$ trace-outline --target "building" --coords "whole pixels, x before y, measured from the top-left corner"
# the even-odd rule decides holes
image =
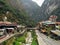
[[[0,34],[0,35],[4,35],[12,33],[14,33],[15,30],[17,30],[17,25],[18,24],[9,22],[5,21],[7,22],[0,21],[0,32],[2,32],[2,34]],[[2,30],[3,28],[4,30],[5,31]]]
[[[19,32],[23,32],[21,31],[25,30],[25,26],[19,25],[17,25],[17,31]]]

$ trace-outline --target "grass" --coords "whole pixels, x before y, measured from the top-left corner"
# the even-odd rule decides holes
[[[18,37],[16,37],[15,42],[14,40],[13,45],[22,45],[22,43],[25,43],[26,33],[27,35],[26,31],[22,36]],[[20,44],[20,42],[21,42],[21,43]]]
[[[19,42],[25,43],[25,36],[20,36],[22,37],[19,37],[15,40]]]
[[[21,44],[17,41],[15,41],[14,40],[13,45],[19,45]]]
[[[3,45],[23,45],[21,44],[25,43],[25,39],[27,35],[26,31],[22,36],[14,37],[12,37],[12,38],[8,40],[3,42]]]
[[[21,36],[21,37],[16,38],[14,42],[13,41],[13,45],[22,45],[22,43],[25,43],[25,36]],[[20,42],[21,42],[21,43],[20,44]]]
[[[32,39],[33,37],[32,44],[30,45],[38,45],[37,36],[35,32],[35,31],[30,32],[32,33]]]
[[[6,45],[7,41],[5,41],[4,40],[3,45]]]
[[[31,45],[38,45],[37,39],[36,41],[34,38]]]

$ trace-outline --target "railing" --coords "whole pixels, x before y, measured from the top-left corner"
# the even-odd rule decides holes
[[[23,30],[21,33],[19,32],[12,34],[7,34],[4,38],[0,39],[0,44],[9,39],[14,36],[19,34],[23,34],[26,30]]]

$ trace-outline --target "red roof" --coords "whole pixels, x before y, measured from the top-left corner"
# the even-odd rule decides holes
[[[60,25],[60,22],[57,22],[55,23]]]
[[[0,26],[17,26],[17,24],[15,23],[8,22],[4,22],[0,21]]]

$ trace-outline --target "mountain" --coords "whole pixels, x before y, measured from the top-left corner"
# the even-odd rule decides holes
[[[19,0],[21,1],[24,8],[29,15],[29,16],[33,17],[31,16],[35,16],[38,15],[37,11],[38,11],[40,7],[34,2],[31,0]]]
[[[4,13],[7,17],[11,19],[7,19],[10,21],[14,21],[21,24],[29,25],[33,24],[32,25],[36,23],[34,22],[40,22],[38,21],[46,20],[52,15],[57,15],[58,17],[57,21],[60,21],[59,19],[60,17],[60,2],[59,4],[60,0],[45,0],[41,7],[39,7],[36,3],[31,0],[3,0],[5,1],[1,0],[3,1],[3,5],[0,4],[0,8],[2,6],[4,8],[0,9],[1,10],[0,13],[3,15]],[[5,14],[7,11],[9,11],[11,15],[10,16]],[[4,3],[5,3],[5,4],[4,5]],[[2,17],[3,17],[4,16],[2,16]],[[2,21],[2,18],[1,19]],[[3,13],[3,14],[2,14],[2,13]]]
[[[47,20],[51,15],[55,15],[58,16],[57,22],[58,21],[60,21],[59,19],[60,17],[60,0],[45,0],[41,7],[39,7],[36,3],[31,0],[12,0],[14,1],[10,0],[12,1],[11,4],[13,4],[13,8],[14,7],[17,9],[24,11],[24,9],[29,17],[30,15],[30,18],[36,22],[42,21],[43,20]],[[16,6],[17,6],[18,7],[16,7]]]
[[[10,22],[15,22],[22,25],[30,25],[30,26],[33,26],[34,25],[34,21],[31,20],[30,17],[27,14],[24,9],[20,8],[22,5],[19,6],[17,5],[19,3],[15,4],[16,3],[16,0],[0,0],[0,21],[3,21],[4,17],[6,16],[8,18],[7,21],[10,21]],[[11,3],[10,1],[12,1]],[[14,2],[14,3],[13,2]],[[12,4],[13,3],[13,4]]]
[[[30,0],[20,0],[20,3],[21,1],[24,8],[31,18],[37,22],[44,20],[48,20],[48,19],[51,15],[55,15],[58,16],[57,22],[58,21],[60,21],[59,19],[60,17],[60,0],[45,0],[41,7],[40,7],[34,2]]]
[[[58,21],[60,21],[59,17],[60,19],[60,0],[45,0],[43,4],[40,9],[42,10],[40,11],[42,16],[44,17],[41,19],[46,20],[52,15],[54,15],[58,16],[57,22]]]
[[[40,8],[36,3],[31,0],[7,0],[7,1],[12,7],[17,9],[20,10],[24,11],[25,9],[25,13],[26,12],[28,16],[30,16],[31,19],[36,21],[36,22],[41,19],[37,19],[39,18],[38,17],[40,18]]]

